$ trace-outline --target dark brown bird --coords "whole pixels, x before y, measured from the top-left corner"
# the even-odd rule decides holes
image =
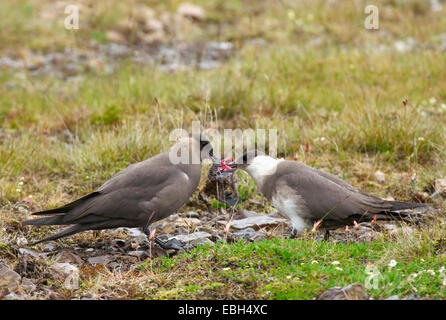
[[[410,213],[400,211],[402,210],[428,206],[426,204],[395,201],[388,201],[359,191],[349,184],[334,175],[318,170],[296,161],[275,159],[252,150],[246,153],[234,162],[228,165],[234,169],[218,172],[217,177],[224,178],[233,173],[237,169],[243,169],[249,173],[264,195],[280,213],[291,220],[294,232],[299,232],[311,226],[317,221],[322,220],[322,227],[330,228],[350,224],[355,220],[359,222],[377,219],[411,219]]]
[[[88,230],[97,230],[121,227],[142,227],[146,234],[150,234],[149,225],[168,216],[173,213],[185,204],[198,186],[201,174],[201,159],[208,158],[213,158],[212,147],[206,137],[196,135],[179,140],[169,152],[162,153],[141,162],[133,164],[123,170],[107,181],[95,191],[73,202],[58,208],[34,213],[35,215],[48,217],[25,221],[23,225],[72,225],[61,232],[38,241],[34,244],[46,241],[53,240]],[[178,150],[189,150],[188,161],[176,164],[172,163],[169,154],[178,154]],[[163,247],[178,249],[182,245],[177,241],[164,242],[156,238],[156,242]],[[198,164],[193,164],[192,159],[199,159]]]

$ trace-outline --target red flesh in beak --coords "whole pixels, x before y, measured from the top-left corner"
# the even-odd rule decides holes
[[[227,159],[222,159],[220,164],[222,164],[218,167],[217,171],[227,171],[232,169],[231,167],[227,165],[227,162],[232,162],[235,160],[232,158],[225,158]]]

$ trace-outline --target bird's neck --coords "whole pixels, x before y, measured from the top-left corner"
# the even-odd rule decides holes
[[[266,178],[276,173],[278,163],[283,160],[275,159],[271,157],[267,156],[257,156],[252,160],[250,164],[243,169],[248,172],[254,180],[259,187],[262,188]]]

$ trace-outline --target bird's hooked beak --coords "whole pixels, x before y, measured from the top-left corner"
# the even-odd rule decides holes
[[[224,179],[230,176],[236,171],[238,166],[235,162],[233,158],[225,158],[227,159],[222,159],[218,162],[214,162],[214,166],[216,166],[215,173],[216,178],[219,179]]]

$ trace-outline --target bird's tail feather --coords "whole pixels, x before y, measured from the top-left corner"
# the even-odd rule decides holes
[[[424,203],[414,203],[398,201],[389,201],[388,203],[392,205],[392,207],[388,210],[393,212],[402,210],[413,209],[423,207],[428,207],[428,205]]]
[[[25,225],[33,225],[37,226],[50,225],[56,225],[67,224],[63,222],[63,220],[64,216],[50,216],[52,217],[47,217],[29,220],[24,221],[22,224]]]
[[[44,242],[58,239],[67,236],[72,235],[77,233],[88,229],[88,227],[84,225],[74,225],[65,229],[60,232],[37,241],[31,244],[34,245]]]
[[[93,192],[83,197],[72,202],[61,207],[56,208],[33,213],[33,215],[50,215],[60,213],[65,213],[71,210],[77,206],[84,203],[87,200],[100,194],[99,192]]]
[[[396,201],[388,201],[387,203],[391,205],[391,207],[378,214],[378,220],[387,220],[391,219],[396,220],[415,223],[421,221],[428,211],[424,210],[415,210],[418,208],[429,208],[428,204],[420,203],[415,203]],[[370,216],[374,216],[372,213]]]

